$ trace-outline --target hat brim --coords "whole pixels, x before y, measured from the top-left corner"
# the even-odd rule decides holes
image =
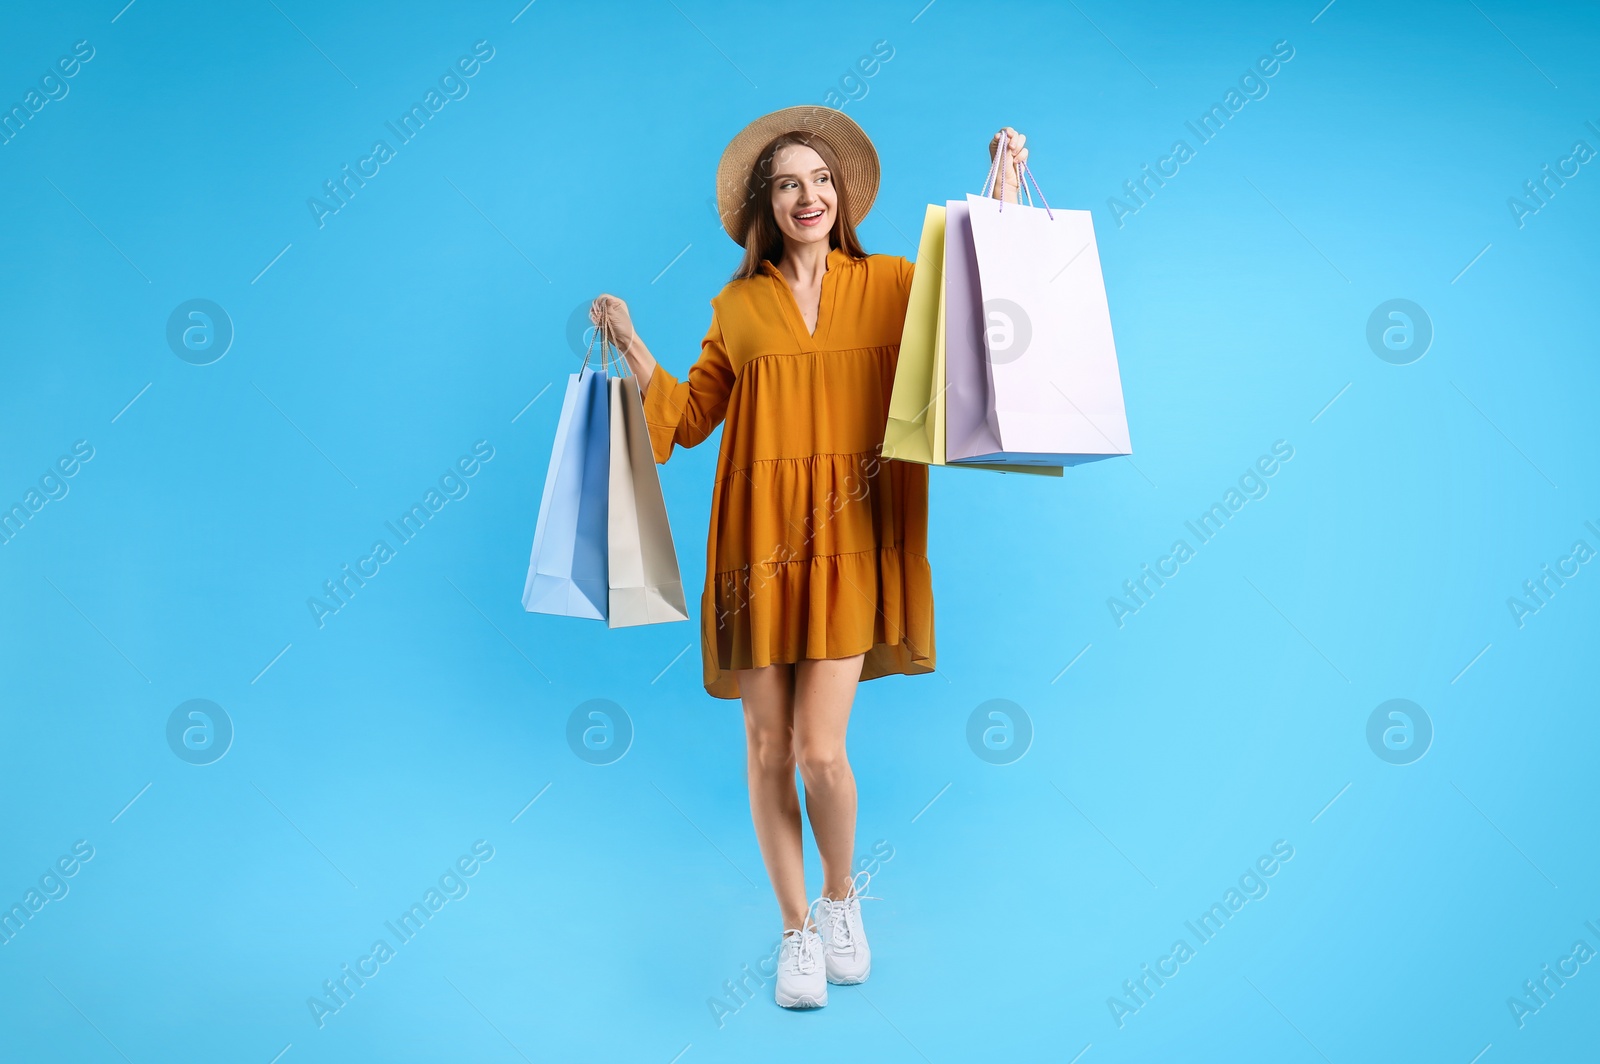
[[[850,225],[859,226],[871,209],[878,188],[880,171],[876,149],[860,126],[842,112],[822,105],[800,105],[769,113],[748,124],[727,144],[717,170],[717,206],[725,230],[735,243],[743,246],[751,215],[755,208],[753,170],[762,149],[777,136],[790,132],[814,135],[824,141],[837,157],[839,173],[834,176],[848,191]]]

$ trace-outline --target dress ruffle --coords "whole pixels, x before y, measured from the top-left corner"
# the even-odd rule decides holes
[[[714,574],[701,598],[704,645],[715,650],[705,658],[704,683],[711,696],[731,699],[741,697],[733,670],[819,658],[843,658],[865,653],[861,680],[892,674],[916,674],[934,671],[935,655],[931,574],[927,557],[889,546],[848,554],[805,557],[789,561],[756,563],[746,569]]]

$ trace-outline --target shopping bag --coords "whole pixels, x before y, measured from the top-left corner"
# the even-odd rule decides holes
[[[958,437],[955,425],[968,429],[969,415],[977,406],[951,388],[949,461],[1044,463],[1066,466],[1132,453],[1106,294],[1090,212],[1037,206],[968,194],[965,211],[982,312],[978,335],[982,342],[981,359],[969,359],[970,351],[950,340],[950,375],[977,387],[983,396],[984,422]],[[1004,139],[995,158],[1004,157]],[[1024,180],[1033,180],[1024,164]]]
[[[607,546],[609,592],[608,626],[614,628],[689,619],[687,605],[639,390],[634,378],[618,376],[608,379],[610,420],[608,537]]]
[[[590,367],[586,365],[569,377],[543,490],[522,601],[526,611],[604,620],[608,607],[607,549],[609,442],[606,376]]]
[[[931,203],[926,209],[894,377],[882,453],[887,458],[932,465],[945,465],[945,404],[944,333],[946,206]],[[972,463],[970,467],[1007,472],[1027,472],[1061,476],[1061,470],[1010,465]]]
[[[932,465],[932,409],[940,397],[934,385],[935,332],[937,324],[942,270],[945,207],[931,203],[926,210],[901,338],[881,454],[886,458]]]
[[[946,431],[945,456],[947,461],[998,449],[998,441],[993,439],[988,417],[990,397],[983,361],[985,324],[980,283],[972,245],[970,217],[966,200],[948,201],[946,208],[945,274],[946,295],[943,314],[945,354],[944,370]]]
[[[942,296],[940,303],[940,339],[936,379],[943,383],[940,430],[934,446],[952,468],[982,468],[1062,477],[1062,466],[1019,459],[1011,464],[976,461],[957,463],[949,460],[970,454],[975,437],[988,434],[989,392],[984,376],[983,303],[971,239],[968,204],[964,201],[947,201]]]

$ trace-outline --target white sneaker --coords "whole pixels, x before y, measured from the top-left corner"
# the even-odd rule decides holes
[[[796,1009],[824,1007],[827,1003],[827,982],[822,958],[823,946],[817,930],[808,912],[804,928],[798,929],[785,929],[781,943],[775,987],[775,1001],[780,1007]]]
[[[822,899],[828,907],[820,929],[824,944],[824,964],[827,982],[844,985],[863,983],[868,978],[871,966],[871,954],[861,917],[860,902],[865,896],[862,892],[870,881],[870,874],[863,869],[852,881],[844,899]]]

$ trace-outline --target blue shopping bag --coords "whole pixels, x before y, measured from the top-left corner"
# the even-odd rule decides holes
[[[523,597],[525,611],[598,619],[608,618],[608,556],[607,551],[610,438],[607,374],[590,368],[586,361],[581,371],[569,377],[541,501]]]

